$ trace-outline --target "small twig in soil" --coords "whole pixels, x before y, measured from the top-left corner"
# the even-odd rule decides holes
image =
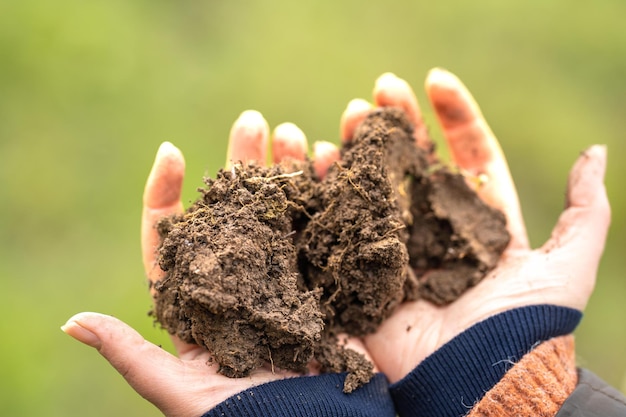
[[[394,233],[395,232],[406,228],[406,225],[402,224],[397,227],[386,232],[383,238],[388,236],[389,235]]]
[[[272,374],[275,374],[275,368],[272,356],[270,347],[268,345],[269,361],[270,359],[271,369]]]
[[[363,191],[361,187],[357,185],[352,181],[352,177],[348,173],[346,176],[347,179],[350,184],[352,185],[359,195],[360,195],[367,201],[371,203],[371,200],[367,194]]]
[[[291,173],[283,174],[282,174],[270,177],[253,177],[243,180],[246,181],[255,182],[262,181],[266,182],[275,180],[279,179],[283,179],[292,178],[303,174],[302,170]]]
[[[291,236],[296,234],[296,232],[297,231],[293,230],[292,231],[288,233],[283,236],[282,235],[282,239],[284,239]]]
[[[352,181],[351,171],[350,169],[346,169],[343,167],[337,162],[335,162],[335,166],[339,169],[340,174],[343,174],[349,183],[350,183],[357,193],[367,201],[371,203],[372,202],[368,195],[363,191],[362,187],[356,184]]]

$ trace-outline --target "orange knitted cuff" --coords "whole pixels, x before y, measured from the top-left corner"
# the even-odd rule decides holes
[[[503,378],[477,403],[466,417],[525,416],[555,416],[565,401],[575,388],[578,379],[575,362],[574,339],[572,334],[551,339],[543,343],[527,354],[505,374]]]

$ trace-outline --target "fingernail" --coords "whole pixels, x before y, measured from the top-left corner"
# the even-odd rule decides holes
[[[375,91],[382,88],[383,86],[386,88],[390,88],[399,86],[403,86],[406,82],[405,80],[390,72],[388,72],[383,74],[376,80],[375,85]]]
[[[387,72],[378,77],[379,78],[375,81],[374,92],[374,98],[381,92],[385,92],[389,90],[395,90],[403,87],[400,87],[404,81],[391,72]]]
[[[429,74],[452,74],[448,70],[442,67],[433,67],[429,72]]]
[[[74,320],[70,319],[67,323],[61,326],[61,330],[70,336],[83,343],[94,348],[99,349],[101,345],[101,342],[98,336],[94,333],[82,326]]]
[[[340,133],[341,141],[345,143],[351,140],[357,125],[361,123],[369,112],[373,109],[373,105],[363,99],[358,98],[350,101],[341,116],[340,127]]]
[[[383,73],[379,78],[379,80],[386,79],[398,79],[398,78],[394,73],[390,72],[385,72],[387,73]]]
[[[429,86],[438,85],[436,86],[448,87],[451,85],[458,84],[458,80],[456,76],[450,72],[443,68],[439,67],[435,67],[430,70],[426,78],[426,85]]]
[[[321,156],[319,157],[337,156],[339,155],[339,151],[336,145],[330,142],[322,141],[316,141],[313,145],[313,152],[316,157]]]
[[[322,141],[318,141],[313,144],[313,151],[314,157],[313,164],[316,175],[321,179],[325,176],[331,164],[340,159],[340,153],[338,148],[333,143]]]
[[[579,159],[581,168],[585,170],[587,175],[592,175],[602,180],[606,167],[607,149],[606,145],[593,145],[583,151]]]
[[[345,111],[349,113],[360,113],[369,111],[372,109],[372,105],[367,101],[363,99],[354,99],[349,102]]]
[[[231,140],[229,144],[235,147],[232,151],[242,152],[245,154],[249,152],[259,152],[266,147],[268,138],[269,126],[267,122],[260,112],[253,110],[247,110],[242,112],[232,126],[230,134]],[[237,139],[237,143],[233,143],[233,138]]]
[[[605,145],[593,145],[587,149],[586,152],[587,154],[591,154],[598,159],[603,161],[604,162],[606,161],[607,155],[607,146]]]
[[[274,163],[279,163],[285,159],[290,158],[298,160],[303,160],[306,158],[307,146],[307,140],[303,131],[298,127],[295,124],[287,122],[279,125],[274,128],[272,145],[273,153],[273,159]]]
[[[300,145],[306,146],[306,136],[302,130],[296,125],[287,121],[286,123],[282,123],[275,127],[273,134],[274,139],[282,140],[287,138],[287,142],[294,142]]]
[[[159,146],[157,153],[157,160],[164,158],[170,155],[173,155],[182,157],[182,154],[180,150],[174,145],[170,142],[166,141]]]
[[[247,126],[249,125],[262,126],[266,125],[267,123],[261,113],[255,110],[247,110],[242,112],[235,123],[241,124]]]

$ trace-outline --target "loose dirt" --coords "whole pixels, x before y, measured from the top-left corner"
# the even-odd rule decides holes
[[[334,164],[323,181],[316,178],[310,161],[288,161],[269,167],[235,165],[232,169],[220,171],[215,179],[205,179],[206,188],[200,190],[202,196],[183,214],[162,219],[157,226],[162,240],[158,261],[167,276],[156,284],[154,317],[166,330],[188,342],[207,347],[224,375],[239,378],[268,363],[273,367],[305,372],[312,363],[322,372],[348,372],[343,391],[350,392],[371,379],[372,366],[363,356],[340,346],[340,334],[361,336],[372,332],[404,301],[424,298],[436,304],[449,304],[484,277],[495,266],[509,239],[503,214],[484,204],[467,184],[467,179],[436,161],[433,151],[416,147],[412,127],[399,109],[383,109],[373,112],[358,128],[353,141],[343,147],[341,161]]]

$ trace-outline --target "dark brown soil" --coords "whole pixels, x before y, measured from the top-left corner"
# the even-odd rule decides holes
[[[159,262],[167,277],[157,283],[154,314],[163,327],[187,342],[202,345],[210,351],[225,376],[240,377],[265,364],[304,373],[312,360],[324,371],[349,372],[344,388],[348,393],[369,380],[373,367],[361,355],[337,345],[339,333],[359,336],[372,332],[402,301],[424,298],[438,304],[451,303],[495,266],[509,239],[503,214],[485,205],[468,186],[464,177],[433,161],[434,155],[415,146],[411,127],[401,110],[389,109],[375,111],[357,130],[354,141],[342,149],[342,160],[332,166],[323,182],[314,177],[311,163],[290,161],[267,168],[252,166],[221,170],[215,179],[207,179],[201,197],[182,215],[163,219],[158,226],[162,241]]]

